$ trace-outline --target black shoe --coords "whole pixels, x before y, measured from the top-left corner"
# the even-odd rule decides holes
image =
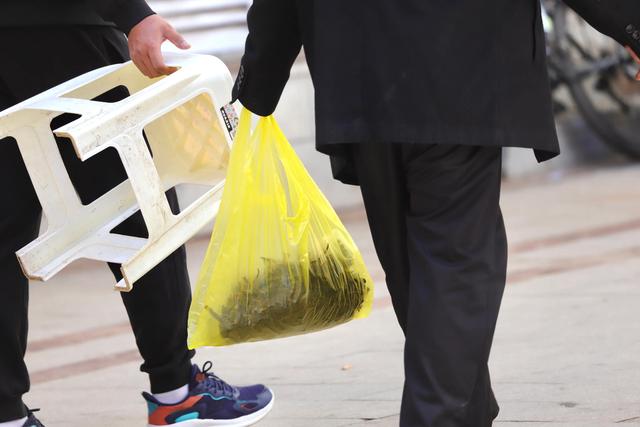
[[[35,417],[34,412],[38,411],[38,409],[34,409],[36,410],[28,410],[28,417],[22,427],[44,427],[44,425]]]

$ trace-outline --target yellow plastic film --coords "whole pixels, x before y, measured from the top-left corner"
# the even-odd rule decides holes
[[[272,116],[259,119],[255,130],[251,132],[252,114],[244,108],[231,154],[223,197],[209,246],[197,282],[189,317],[189,348],[225,345],[278,338],[312,332],[332,327],[369,314],[373,300],[373,283],[358,248],[335,212],[306,170]]]

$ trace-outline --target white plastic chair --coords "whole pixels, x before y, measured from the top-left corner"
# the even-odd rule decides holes
[[[122,264],[123,279],[115,287],[128,292],[136,281],[174,251],[214,218],[219,206],[235,123],[235,109],[227,104],[233,83],[229,71],[221,61],[211,56],[172,53],[164,55],[168,64],[180,68],[173,75],[151,80],[143,76],[131,62],[105,67],[75,78],[0,113],[0,138],[12,137],[16,140],[47,220],[48,229],[40,237],[17,252],[20,264],[29,279],[47,280],[75,260],[82,258]],[[70,139],[79,158],[83,161],[110,147],[116,148],[129,179],[88,205],[81,204],[64,165],[53,134]],[[164,192],[174,186],[186,183],[205,184],[210,189],[178,215],[172,214]],[[112,233],[112,229],[140,209],[150,236],[146,239]],[[131,95],[115,104],[90,100],[116,86],[125,86]],[[50,124],[52,119],[65,112],[82,116],[51,133]],[[143,137],[143,129],[153,153],[152,159]]]

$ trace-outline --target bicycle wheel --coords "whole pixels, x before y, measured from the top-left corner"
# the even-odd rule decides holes
[[[561,68],[560,72],[578,111],[593,130],[606,144],[621,153],[631,158],[640,160],[640,83],[635,80],[636,67],[628,52],[613,40],[601,34],[592,28],[575,13],[562,4],[556,3],[552,12],[554,32],[550,40],[550,62]]]

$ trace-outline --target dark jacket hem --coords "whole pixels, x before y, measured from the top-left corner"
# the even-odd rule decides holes
[[[379,142],[390,143],[467,145],[533,148],[537,150],[557,155],[559,151],[558,139],[555,132],[549,132],[547,127],[543,125],[542,130],[535,129],[473,128],[458,126],[420,124],[388,124],[375,130],[368,130],[357,125],[336,126],[329,123],[317,123],[317,149],[325,153],[325,147],[337,144],[362,143],[375,143]]]
[[[526,137],[517,138],[515,134],[508,140],[498,137],[491,139],[488,134],[493,132],[488,131],[477,133],[467,133],[467,137],[462,137],[463,131],[459,131],[456,140],[450,137],[441,139],[427,137],[437,132],[423,131],[422,136],[417,138],[398,139],[393,137],[387,138],[379,136],[366,139],[353,134],[351,138],[325,139],[317,139],[316,147],[318,151],[330,156],[332,174],[335,179],[349,185],[359,185],[353,162],[350,145],[364,143],[433,144],[439,144],[473,146],[496,146],[533,149],[537,162],[543,162],[559,156],[560,152],[556,134],[544,136],[542,132],[532,132]],[[497,144],[495,141],[502,139],[502,143]],[[548,144],[541,144],[545,140]]]

